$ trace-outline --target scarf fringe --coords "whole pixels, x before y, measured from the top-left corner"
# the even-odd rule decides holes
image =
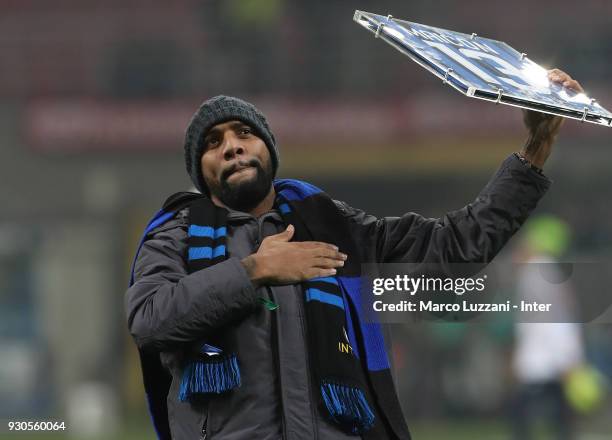
[[[241,386],[241,379],[240,372],[236,355],[232,354],[221,359],[212,356],[210,360],[199,359],[191,362],[185,368],[180,386],[179,399],[184,402],[189,400],[195,394],[212,393],[219,394]]]
[[[352,434],[360,434],[370,429],[373,425],[375,417],[370,407],[362,390],[358,388],[327,382],[321,383],[321,392],[326,408],[331,416],[333,421],[349,430]]]

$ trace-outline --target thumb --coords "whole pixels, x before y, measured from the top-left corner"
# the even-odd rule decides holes
[[[277,235],[278,239],[282,241],[286,241],[286,242],[290,241],[294,234],[295,230],[294,226],[290,224],[289,224],[285,230]]]

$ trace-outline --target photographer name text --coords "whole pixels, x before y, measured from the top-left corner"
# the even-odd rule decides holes
[[[533,301],[524,301],[486,302],[477,297],[485,292],[487,275],[478,278],[466,277],[433,277],[424,275],[413,277],[406,275],[397,275],[391,278],[373,278],[371,291],[374,296],[372,307],[375,312],[508,312],[512,311],[529,312],[550,312],[552,304]],[[469,300],[456,300],[464,296],[470,296]],[[418,294],[422,295],[418,299],[413,296]],[[423,295],[427,295],[428,299],[421,299]],[[411,299],[404,299],[407,295]]]

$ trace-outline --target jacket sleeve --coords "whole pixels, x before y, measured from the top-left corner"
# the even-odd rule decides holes
[[[396,217],[377,218],[350,207],[342,202],[336,202],[345,216],[349,218],[353,234],[362,240],[367,261],[375,257],[377,263],[489,263],[523,223],[551,184],[550,180],[522,164],[515,155],[511,155],[503,163],[474,201],[463,208],[449,213],[440,218],[427,218],[412,212]]]
[[[237,258],[232,258],[188,275],[186,262],[187,246],[187,223],[185,219],[175,218],[150,233],[143,245],[135,263],[135,282],[127,291],[125,299],[129,330],[140,349],[165,350],[175,348],[179,344],[195,341],[218,329],[231,321],[244,317],[256,304],[255,290],[245,270]]]

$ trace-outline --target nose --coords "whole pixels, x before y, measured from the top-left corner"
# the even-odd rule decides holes
[[[225,137],[224,141],[223,150],[223,156],[225,160],[232,160],[235,156],[239,155],[244,154],[244,148],[240,140],[237,136],[232,133],[228,133]]]

